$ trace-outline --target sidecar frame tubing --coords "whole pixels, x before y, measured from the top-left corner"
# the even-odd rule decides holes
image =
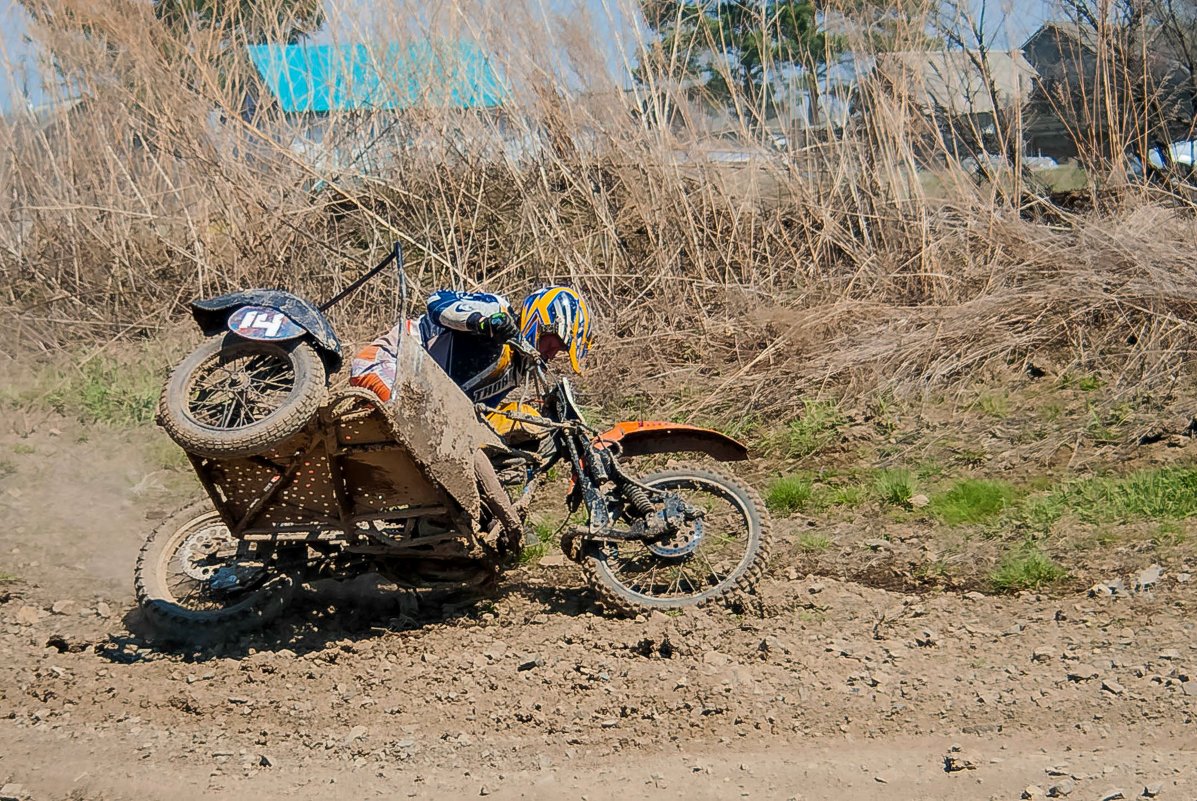
[[[459,533],[473,533],[469,518],[395,440],[378,436],[379,431],[351,432],[350,427],[383,412],[373,403],[364,413],[334,414],[335,402],[321,409],[318,415],[303,431],[266,453],[238,459],[217,459],[187,454],[201,484],[233,536],[244,540],[275,542],[350,542],[366,537],[362,523],[399,523],[416,518],[445,516]],[[407,469],[406,481],[388,486],[384,480],[387,459]]]

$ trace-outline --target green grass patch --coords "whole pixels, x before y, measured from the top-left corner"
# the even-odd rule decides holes
[[[33,446],[26,443],[17,443],[12,446],[12,453],[19,455],[29,455],[34,454],[36,449]]]
[[[865,487],[857,485],[846,485],[832,488],[827,494],[827,500],[830,505],[845,507],[855,507],[864,503],[868,495]]]
[[[931,499],[930,511],[943,522],[950,525],[972,524],[984,522],[998,516],[1017,499],[1018,494],[1014,487],[1007,482],[997,480],[967,479],[956,483],[945,492],[937,494]]]
[[[788,514],[801,510],[811,501],[814,492],[812,483],[808,478],[798,475],[790,475],[778,479],[771,484],[766,494],[765,500],[767,508],[771,511]]]
[[[158,370],[136,365],[121,365],[109,361],[97,360],[90,363],[63,388],[51,396],[51,403],[59,412],[77,415],[85,422],[127,427],[152,422],[164,375]]]
[[[887,436],[894,433],[899,427],[899,420],[898,415],[899,407],[891,392],[886,391],[874,396],[867,405],[867,409],[875,428],[882,434]]]
[[[548,521],[540,520],[533,523],[533,532],[537,540],[536,544],[526,545],[521,551],[519,559],[520,564],[529,564],[537,562],[551,551],[553,547],[558,524]]]
[[[1094,392],[1102,386],[1102,379],[1098,376],[1093,374],[1075,375],[1065,371],[1058,380],[1058,386],[1062,389],[1078,389],[1085,392]]]
[[[877,473],[874,479],[874,491],[882,503],[898,506],[907,506],[917,489],[916,477],[909,469],[883,469]]]
[[[14,464],[10,461],[6,459],[0,459],[0,479],[15,474],[17,470]]]
[[[1124,427],[1133,419],[1133,408],[1130,404],[1122,403],[1103,411],[1090,404],[1088,409],[1089,419],[1086,426],[1086,432],[1097,444],[1111,444],[1122,440]]]
[[[1039,534],[1047,534],[1067,510],[1065,505],[1056,494],[1037,496],[1025,499],[1018,507],[1014,513],[1015,522],[1024,528]]]
[[[813,533],[804,533],[799,538],[797,543],[799,550],[808,553],[820,553],[829,549],[833,542],[825,535]]]
[[[1066,578],[1067,571],[1036,546],[1032,544],[1024,544],[1018,550],[1008,554],[990,575],[990,582],[995,591],[1010,592],[1027,589],[1036,589],[1053,584]]]
[[[1009,397],[1004,393],[994,392],[980,395],[976,402],[976,408],[986,415],[998,419],[1005,419],[1010,414],[1010,404]]]
[[[14,582],[18,581],[18,576],[3,570],[0,570],[0,584],[14,583]]]
[[[942,463],[932,459],[919,462],[915,470],[917,478],[925,481],[941,477],[945,475],[946,469]]]
[[[1174,547],[1184,544],[1188,539],[1187,533],[1180,524],[1174,521],[1168,521],[1160,523],[1152,535],[1152,541],[1158,548]]]
[[[0,407],[50,409],[58,413],[76,418],[85,423],[129,427],[151,422],[171,358],[147,346],[142,352],[119,357],[101,354],[77,367],[50,365],[29,376],[18,385],[0,390]]]
[[[1124,522],[1134,520],[1181,520],[1197,514],[1197,469],[1184,467],[1164,467],[1137,471],[1122,477],[1102,477],[1079,480],[1068,484],[1055,494],[1055,499],[1084,522],[1097,523]]]
[[[846,423],[845,418],[833,402],[804,401],[804,410],[798,418],[789,422],[782,431],[773,438],[776,446],[784,456],[791,458],[802,458],[814,454],[827,448],[839,439],[839,429]]]

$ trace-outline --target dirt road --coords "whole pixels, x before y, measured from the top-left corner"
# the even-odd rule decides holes
[[[602,617],[572,567],[540,564],[515,572],[499,597],[477,603],[424,602],[367,586],[313,591],[268,635],[201,654],[163,653],[132,634],[130,575],[139,539],[165,509],[182,502],[173,478],[142,457],[138,435],[51,433],[43,425],[19,439],[2,434],[8,468],[0,482],[0,567],[9,575],[0,594],[0,797],[47,799],[356,797],[605,799],[872,798],[1014,799],[1039,792],[1076,799],[1135,798],[1148,791],[1166,799],[1197,798],[1197,621],[1193,582],[1172,565],[1151,589],[1112,596],[906,595],[810,575],[788,580],[778,569],[764,588],[770,600],[793,599],[792,612],[763,619],[714,610],[630,621]]]

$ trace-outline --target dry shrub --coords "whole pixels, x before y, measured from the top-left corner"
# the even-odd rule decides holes
[[[980,182],[963,168],[938,127],[893,86],[871,85],[865,117],[844,129],[800,132],[783,153],[771,150],[762,120],[749,111],[725,122],[726,137],[713,137],[701,97],[648,72],[634,91],[622,91],[588,32],[594,20],[530,18],[518,26],[497,17],[492,4],[449,3],[421,23],[376,18],[360,21],[367,45],[468,35],[480,42],[507,79],[509,95],[501,110],[465,111],[427,101],[405,112],[334,112],[324,117],[324,157],[292,145],[305,121],[261,103],[249,113],[244,98],[264,95],[242,46],[298,21],[229,19],[166,26],[146,3],[41,0],[32,33],[53,56],[73,99],[52,116],[16,115],[0,128],[0,269],[5,313],[25,340],[52,347],[80,340],[156,334],[176,320],[188,298],[250,286],[280,286],[318,299],[329,296],[400,240],[417,290],[487,287],[515,295],[545,282],[569,281],[591,295],[601,320],[590,387],[605,400],[676,416],[778,419],[794,414],[806,392],[852,393],[948,387],[996,364],[1019,366],[1028,358],[1096,364],[1139,386],[1175,374],[1193,343],[1192,205],[1182,195],[1122,187],[1115,196],[1091,183],[1089,212],[1063,212],[1019,173]],[[391,287],[379,281],[333,314],[342,331],[358,339],[386,325],[397,309]],[[328,152],[367,152],[329,167]],[[567,79],[553,63],[565,52],[573,62]],[[711,159],[719,149],[736,151],[738,164]],[[627,69],[643,44],[624,44]]]

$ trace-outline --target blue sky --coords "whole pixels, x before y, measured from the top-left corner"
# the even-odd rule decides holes
[[[43,85],[43,75],[35,47],[28,40],[29,18],[18,0],[0,0],[0,113],[8,113],[23,97],[32,105],[41,105],[49,99]],[[1050,0],[969,0],[970,12],[977,13],[983,6],[986,12],[986,28],[992,46],[1003,48],[1019,44],[1049,16]],[[611,42],[619,38],[620,28],[625,28],[625,38],[635,35],[617,15],[613,18],[604,7],[604,0],[528,0],[534,18],[548,19],[583,4],[597,22],[592,41]],[[331,25],[333,32],[320,34],[319,39],[343,38],[354,30],[370,30],[369,18],[380,9],[402,7],[403,3],[356,0],[339,0],[350,11],[345,14],[331,14],[339,20]],[[610,67],[621,60],[613,48],[607,59]],[[338,0],[325,0],[330,4]]]
[[[28,29],[28,15],[16,0],[0,0],[0,66],[3,70],[3,77],[0,81],[0,112],[6,112],[12,107],[13,99],[28,95],[32,103],[39,104],[45,99],[41,83],[41,72],[35,52],[26,40]]]

